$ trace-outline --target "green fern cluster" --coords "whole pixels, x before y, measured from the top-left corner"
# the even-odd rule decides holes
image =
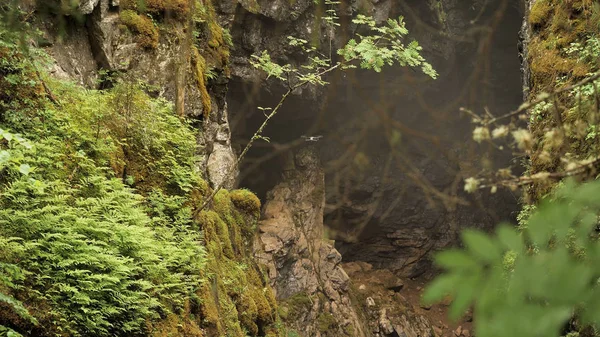
[[[43,172],[37,172],[43,185],[36,189],[25,177],[11,182],[4,190],[0,203],[0,234],[8,241],[0,255],[13,258],[5,262],[17,264],[28,277],[18,285],[27,289],[28,302],[50,305],[53,309],[42,317],[46,329],[54,322],[60,322],[60,328],[66,332],[100,336],[133,334],[143,331],[145,321],[150,318],[157,318],[160,313],[183,308],[183,301],[200,283],[198,271],[203,270],[204,250],[198,243],[201,237],[193,232],[162,228],[150,228],[151,221],[140,203],[141,197],[123,185],[120,180],[106,178],[99,172],[70,186],[63,181],[43,179]]]
[[[91,93],[88,104],[77,104],[79,115],[69,110],[46,111],[47,124],[28,133],[34,140],[29,147],[6,145],[4,150],[10,158],[18,158],[23,162],[17,170],[7,165],[2,171],[0,205],[0,255],[2,264],[14,266],[23,277],[10,277],[5,273],[1,283],[12,295],[26,303],[40,323],[37,327],[29,322],[8,321],[1,323],[42,334],[60,333],[103,336],[142,334],[148,321],[183,309],[185,298],[190,298],[201,283],[200,275],[204,267],[205,253],[199,232],[192,227],[191,208],[184,206],[184,192],[191,187],[192,167],[179,159],[187,155],[185,143],[174,142],[156,151],[164,157],[154,162],[153,173],[173,183],[173,190],[181,194],[166,195],[160,188],[154,191],[148,202],[114,175],[113,171],[101,164],[108,164],[113,153],[121,147],[147,146],[148,151],[139,151],[134,159],[152,159],[142,156],[174,140],[155,138],[151,140],[137,138],[134,131],[128,144],[122,139],[110,141],[110,137],[94,138],[92,131],[97,128],[108,136],[114,131],[89,119],[87,124],[82,121],[98,110],[85,111],[99,97]],[[185,125],[161,115],[161,109],[151,109],[158,124],[163,117],[172,124],[170,129],[186,130],[193,141],[193,135]],[[22,165],[33,168],[27,175],[23,174]],[[131,129],[142,127],[133,123]],[[165,168],[174,161],[172,169]],[[152,129],[152,122],[144,127]],[[178,212],[170,212],[175,206]]]
[[[117,81],[113,89],[103,92],[83,89],[71,84],[54,81],[35,69],[37,59],[25,60],[26,53],[37,53],[33,48],[27,51],[19,47],[19,34],[9,34],[5,27],[0,27],[0,53],[6,56],[0,63],[0,72],[7,75],[0,80],[0,95],[19,97],[23,104],[13,104],[7,99],[0,106],[3,117],[0,121],[0,237],[0,331],[13,334],[19,333],[41,335],[128,336],[148,333],[148,326],[172,313],[182,312],[189,301],[195,301],[195,293],[201,285],[206,259],[201,233],[192,219],[191,192],[207,188],[194,168],[195,152],[195,133],[187,123],[173,115],[172,106],[163,100],[149,98],[142,85],[128,80]],[[51,103],[43,92],[43,80],[59,101]]]

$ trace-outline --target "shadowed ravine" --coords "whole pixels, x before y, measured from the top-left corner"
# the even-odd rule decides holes
[[[174,337],[598,337],[600,306],[599,182],[600,126],[600,4],[591,0],[9,0],[0,2],[0,336],[73,337]]]
[[[427,79],[411,69],[388,67],[381,74],[360,70],[333,73],[327,79],[331,84],[323,89],[306,88],[286,101],[280,113],[268,124],[265,133],[271,140],[255,145],[241,165],[240,185],[255,191],[264,202],[259,242],[267,252],[261,258],[269,267],[269,275],[285,312],[291,313],[290,324],[312,336],[326,331],[334,336],[348,334],[347,327],[367,336],[424,336],[430,333],[469,336],[470,316],[457,323],[448,323],[445,318],[446,306],[421,307],[420,296],[424,282],[437,272],[431,265],[431,255],[443,248],[457,244],[460,230],[471,227],[490,230],[500,221],[513,220],[516,215],[518,196],[508,191],[468,195],[463,192],[463,179],[489,167],[504,167],[515,163],[512,154],[472,142],[470,117],[460,108],[500,115],[519,106],[523,98],[519,41],[523,15],[520,1],[482,2],[440,1],[441,7],[431,7],[420,1],[393,3],[385,2],[374,10],[382,17],[405,16],[410,35],[423,46],[423,53],[440,74],[437,80]],[[237,151],[243,147],[265,117],[257,107],[274,107],[285,90],[274,81],[261,87],[242,71],[230,81],[227,101],[231,112],[232,142]],[[286,55],[278,39],[279,34],[302,34],[302,29],[289,22],[280,31],[271,29],[259,17],[237,13],[232,37],[244,48],[235,52],[241,54],[265,48],[285,62],[295,62],[295,56]],[[262,27],[269,38],[264,40],[251,28]],[[330,37],[333,46],[344,40],[343,36]],[[306,141],[304,136],[323,136],[316,142]],[[345,273],[338,270],[339,261]],[[328,44],[326,36],[320,43]]]
[[[345,261],[362,261],[413,277],[430,271],[429,252],[454,244],[461,228],[470,227],[490,228],[497,222],[514,218],[518,197],[507,192],[494,195],[484,193],[471,197],[462,193],[461,180],[490,163],[497,167],[507,166],[512,159],[509,153],[499,153],[486,146],[479,146],[471,140],[470,116],[458,110],[463,107],[477,111],[487,109],[493,114],[501,114],[517,107],[522,100],[521,79],[521,63],[518,49],[522,12],[520,1],[490,4],[483,8],[475,4],[443,2],[447,9],[443,26],[425,4],[417,1],[400,4],[389,9],[388,15],[404,14],[411,36],[424,46],[424,53],[441,75],[436,81],[427,80],[411,70],[389,68],[381,74],[358,70],[333,74],[328,80],[332,82],[316,99],[305,93],[291,98],[266,130],[272,142],[257,144],[242,167],[240,184],[257,192],[264,199],[271,188],[280,181],[287,153],[307,146],[314,147],[325,173],[326,198],[325,225]],[[277,101],[279,90],[275,84],[267,90],[256,87],[253,83],[234,77],[229,87],[228,100],[232,115],[233,142],[243,146],[263,118],[256,106],[269,107]],[[324,135],[318,142],[304,142],[301,135]],[[390,146],[390,137],[399,137],[399,145]],[[246,41],[244,32],[238,32],[241,41]]]

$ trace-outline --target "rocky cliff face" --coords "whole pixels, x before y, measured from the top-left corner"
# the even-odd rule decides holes
[[[179,113],[193,119],[202,131],[198,136],[199,152],[203,159],[198,163],[200,171],[204,171],[212,184],[216,185],[225,180],[224,188],[234,187],[236,173],[226,178],[224,172],[229,171],[235,160],[230,141],[231,135],[228,118],[228,110],[225,98],[227,85],[226,64],[221,60],[214,57],[214,51],[209,47],[196,52],[189,38],[191,26],[185,19],[165,17],[156,30],[156,45],[149,47],[142,46],[135,30],[126,28],[121,13],[125,10],[119,6],[119,1],[109,0],[82,1],[79,7],[80,15],[84,15],[83,22],[68,18],[66,23],[67,33],[58,40],[56,33],[58,26],[50,22],[41,22],[47,41],[50,45],[49,52],[56,61],[52,71],[56,76],[75,80],[80,84],[92,87],[98,85],[98,69],[110,74],[118,72],[149,85],[148,89],[155,95],[159,95],[176,104]],[[208,40],[213,33],[208,27],[198,26],[199,34]],[[207,84],[204,78],[208,66],[218,75]],[[201,59],[196,61],[195,51]]]
[[[350,279],[340,265],[341,256],[329,241],[324,239],[323,208],[325,199],[324,175],[313,148],[305,147],[289,157],[283,175],[282,181],[270,192],[263,210],[263,219],[259,225],[259,235],[255,254],[261,263],[267,266],[269,277],[282,307],[282,311],[289,325],[303,336],[365,336],[362,325],[350,299]]]
[[[280,311],[285,322],[300,336],[381,336],[433,337],[435,333],[433,327],[425,316],[418,314],[412,304],[403,296],[403,281],[387,269],[374,270],[372,265],[361,261],[341,264],[342,256],[333,246],[333,242],[325,238],[325,229],[323,225],[323,207],[325,203],[324,174],[313,146],[307,146],[289,155],[281,181],[268,194],[259,226],[259,235],[255,246],[257,259],[267,267],[269,277],[280,305]]]

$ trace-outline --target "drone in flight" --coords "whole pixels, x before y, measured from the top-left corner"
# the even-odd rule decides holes
[[[314,136],[308,136],[302,135],[301,138],[308,142],[309,141],[315,142],[319,140],[323,137],[322,135]]]

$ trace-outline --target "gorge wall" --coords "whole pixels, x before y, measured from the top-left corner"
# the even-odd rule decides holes
[[[161,97],[174,104],[177,115],[187,117],[197,132],[197,169],[208,182],[201,194],[222,184],[227,190],[241,185],[257,192],[263,202],[261,220],[256,223],[260,202],[247,191],[217,192],[209,210],[202,210],[194,220],[203,232],[210,260],[207,267],[208,281],[199,286],[199,305],[183,313],[185,324],[173,319],[158,328],[157,336],[175,332],[188,336],[355,336],[439,336],[452,333],[427,317],[427,311],[407,299],[405,280],[432,273],[430,253],[456,243],[460,229],[467,227],[492,228],[498,221],[513,218],[518,198],[508,192],[467,196],[462,191],[463,178],[491,167],[508,165],[510,158],[472,142],[468,115],[459,112],[460,107],[500,114],[520,105],[522,98],[520,64],[517,46],[523,13],[520,1],[451,0],[409,1],[378,0],[342,2],[336,11],[343,26],[335,33],[320,21],[325,8],[311,0],[254,0],[199,2],[207,7],[197,18],[186,11],[170,10],[144,15],[131,0],[85,0],[69,15],[62,26],[44,17],[35,22],[44,34],[39,43],[52,58],[50,74],[88,88],[111,88],[113,75],[122,74],[145,84],[144,90],[152,97]],[[271,143],[258,142],[240,166],[239,178],[235,166],[236,157],[264,117],[258,106],[273,106],[284,88],[274,81],[264,81],[249,62],[252,55],[267,49],[278,62],[301,64],[305,56],[289,49],[287,37],[291,35],[314,42],[324,54],[334,53],[356,29],[349,21],[358,13],[372,14],[378,22],[403,14],[412,37],[424,47],[423,54],[441,74],[435,82],[406,69],[387,69],[382,75],[359,70],[331,74],[327,88],[305,87],[295,93],[265,131]],[[323,135],[317,143],[306,143],[301,135]],[[149,183],[150,178],[141,174],[135,176],[137,187]],[[114,174],[125,179],[133,173],[124,169]],[[204,196],[193,196],[191,202],[202,204]]]

